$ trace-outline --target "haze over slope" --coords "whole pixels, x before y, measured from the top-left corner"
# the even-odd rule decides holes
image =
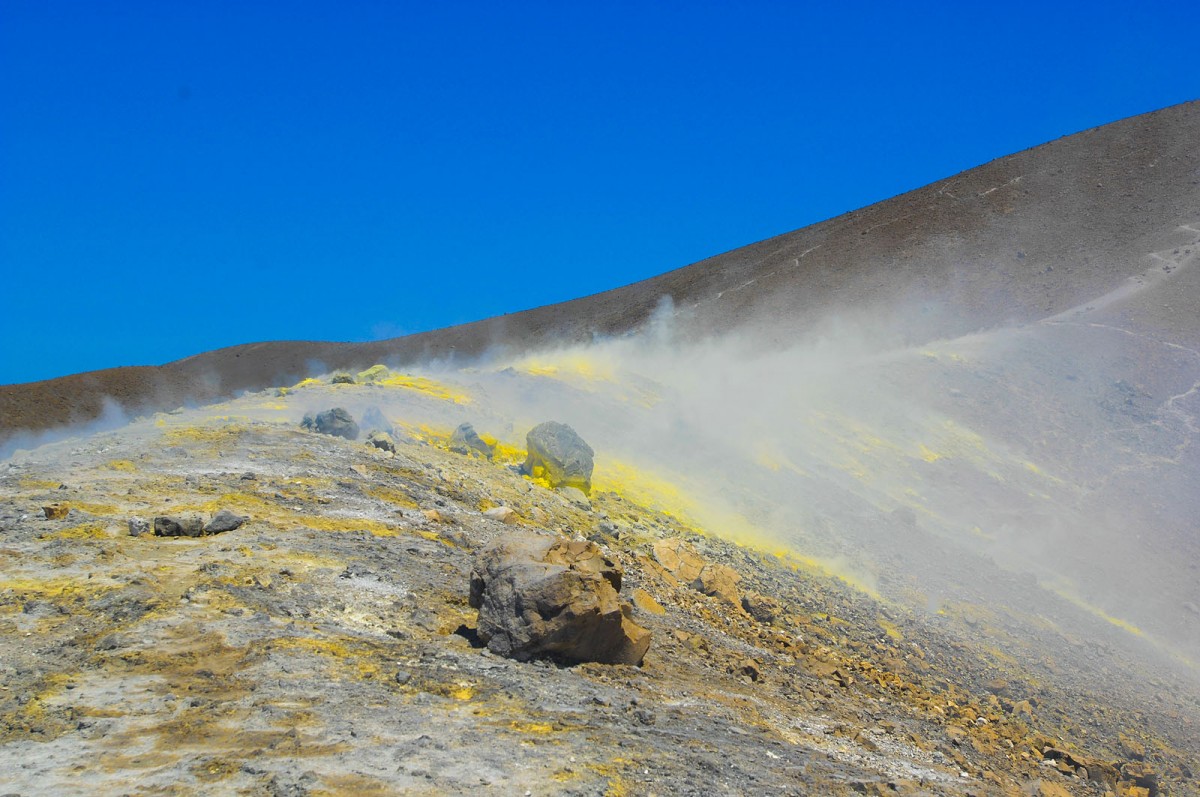
[[[483,399],[473,411],[519,436],[522,424],[556,416],[573,424],[600,450],[671,478],[657,498],[731,536],[757,536],[818,556],[866,588],[938,608],[969,593],[1030,615],[1039,608],[1036,582],[1129,636],[1145,636],[1186,663],[1200,657],[1199,561],[1200,463],[1195,446],[1200,387],[1200,147],[1200,103],[1193,102],[1086,132],[1011,156],[877,205],[608,293],[437,332],[368,344],[266,342],[203,354],[154,369],[121,369],[2,389],[6,430],[94,417],[106,395],[133,409],[153,409],[296,380],[314,370],[415,362]],[[983,584],[972,557],[989,557],[1014,576],[1012,582]]]
[[[166,408],[293,380],[321,363],[330,368],[480,353],[496,345],[526,348],[625,333],[646,321],[664,295],[681,308],[696,307],[695,328],[710,334],[753,323],[763,328],[762,343],[781,343],[810,328],[832,307],[890,304],[896,297],[937,302],[940,310],[904,320],[906,332],[916,338],[949,336],[1010,321],[1047,317],[1108,291],[1143,269],[1137,259],[1164,247],[1196,213],[1200,104],[1192,102],[1090,130],[999,160],[901,196],[798,231],[739,249],[637,284],[560,305],[549,306],[443,330],[372,343],[286,342],[255,343],[201,354],[159,367],[119,368],[0,389],[0,434],[97,418],[107,395],[131,411]],[[1187,307],[1178,304],[1146,314],[1145,322],[1164,325],[1194,344],[1197,332]]]

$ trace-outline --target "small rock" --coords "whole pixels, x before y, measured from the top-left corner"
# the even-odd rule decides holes
[[[257,475],[252,472],[246,472],[241,475],[240,480],[245,481],[257,481]]]
[[[193,516],[183,517],[159,516],[154,518],[153,526],[155,536],[172,537],[200,537],[203,533],[203,523],[201,518]]]
[[[428,509],[421,512],[428,521],[438,523],[445,522],[444,516],[436,509]]]
[[[749,678],[752,681],[757,682],[761,677],[761,671],[757,662],[751,659],[743,659],[732,671],[739,675]]]
[[[1146,753],[1144,745],[1120,732],[1119,737],[1119,748],[1122,756],[1127,759],[1133,761],[1144,761]]]
[[[490,461],[493,456],[493,447],[487,444],[477,433],[471,423],[463,423],[457,427],[451,435],[449,447],[451,451],[462,454],[476,453]]]
[[[60,520],[66,518],[70,510],[69,504],[64,502],[59,502],[41,507],[46,519],[51,520]]]
[[[770,625],[781,614],[782,608],[777,600],[755,592],[747,592],[741,599],[742,608],[752,617],[759,622]]]
[[[404,685],[408,683],[412,680],[412,674],[406,670],[399,670],[394,677],[394,679],[397,684]]]
[[[526,475],[546,479],[552,488],[564,486],[576,487],[586,495],[590,493],[594,451],[569,425],[551,421],[537,425],[527,435],[527,457],[522,469]]]
[[[396,449],[395,443],[391,435],[385,432],[377,431],[372,431],[368,437],[367,443],[378,449],[388,452],[395,453]]]
[[[207,534],[215,534],[234,530],[240,527],[249,517],[240,516],[228,510],[222,509],[203,527],[203,531]]]
[[[513,509],[503,506],[499,506],[487,510],[482,514],[486,517],[509,525],[517,523],[519,518],[517,513]]]
[[[344,373],[338,373],[333,376],[331,380],[331,384],[355,384],[355,379],[351,375]]]
[[[150,525],[148,521],[139,517],[133,517],[128,519],[128,527],[130,536],[137,537],[142,536],[150,531]]]

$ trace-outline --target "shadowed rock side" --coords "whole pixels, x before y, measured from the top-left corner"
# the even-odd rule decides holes
[[[945,305],[904,319],[904,332],[912,341],[953,336],[999,324],[1049,318],[1121,287],[1124,280],[1144,270],[1143,260],[1182,228],[1200,219],[1200,102],[1191,102],[1093,129],[1001,159],[881,203],[629,286],[569,302],[404,338],[362,344],[292,341],[249,344],[205,353],[157,367],[116,368],[34,383],[0,387],[0,434],[91,420],[101,414],[106,396],[132,412],[169,409],[189,401],[204,402],[245,390],[292,383],[314,368],[351,369],[382,362],[411,362],[427,358],[475,356],[494,346],[526,348],[625,333],[647,322],[664,296],[686,311],[694,332],[712,335],[748,325],[757,329],[763,346],[781,345],[810,328],[830,305],[862,307],[936,295]],[[1189,300],[1138,308],[1138,319],[1150,328],[1169,330],[1177,344],[1195,348],[1200,341],[1195,300],[1200,290],[1193,276],[1173,288]]]

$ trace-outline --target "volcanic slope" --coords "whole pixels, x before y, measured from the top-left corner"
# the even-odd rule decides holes
[[[1150,269],[1149,253],[1170,250],[1195,238],[1200,202],[1200,100],[1092,129],[998,160],[881,203],[622,288],[573,301],[403,338],[362,344],[303,341],[255,343],[204,353],[162,366],[122,367],[22,385],[0,386],[0,434],[42,429],[99,418],[108,398],[132,412],[161,410],[295,381],[316,369],[361,368],[378,362],[409,363],[449,357],[470,358],[498,346],[519,350],[624,334],[646,323],[665,297],[687,309],[694,333],[713,335],[750,326],[763,347],[782,345],[814,329],[832,307],[865,307],[894,316],[908,341],[944,338],[998,325],[1050,318],[1118,289]],[[1200,347],[1196,318],[1196,276],[1188,272],[1124,305],[1141,331],[1193,349]],[[914,301],[924,312],[909,313]],[[1174,301],[1158,301],[1167,292]]]
[[[0,786],[19,794],[457,794],[484,790],[521,794],[805,794],[1091,795],[1196,794],[1199,708],[1193,683],[1137,654],[1139,640],[1035,584],[1022,584],[1031,600],[1009,606],[955,599],[936,611],[888,597],[851,574],[771,539],[724,540],[747,525],[706,526],[690,515],[705,504],[659,472],[620,458],[597,427],[597,468],[590,502],[516,474],[526,419],[542,400],[570,411],[574,394],[599,416],[607,403],[648,412],[664,403],[651,382],[606,381],[603,363],[562,357],[439,375],[373,369],[346,382],[322,378],[208,407],[146,417],[119,430],[67,439],[16,455],[0,466],[3,577],[0,581]],[[644,666],[513,662],[474,646],[467,588],[474,553],[512,531],[596,540],[623,566],[634,618],[655,635]],[[738,596],[706,596],[670,576],[655,551],[656,543],[681,540],[740,575]],[[334,405],[393,426],[397,452],[300,429],[301,416]],[[225,508],[250,518],[238,530],[196,539],[129,535],[128,518],[212,513]],[[1014,576],[949,547],[941,561],[943,589],[985,590]],[[493,462],[448,451],[449,431],[466,420],[497,445]],[[902,517],[891,530],[913,546],[930,544],[918,527]],[[484,515],[494,505],[515,510],[515,526]],[[42,508],[53,504],[66,514],[49,520]]]

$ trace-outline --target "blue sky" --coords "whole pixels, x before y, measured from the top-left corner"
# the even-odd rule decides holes
[[[370,340],[445,326],[613,288],[878,201],[1001,156],[1089,127],[1200,97],[1200,66],[1186,24],[1197,17],[1193,3],[959,4],[648,3],[156,2],[102,3],[0,0],[0,269],[5,299],[0,317],[0,383],[24,382],[103,367],[161,363],[209,349],[270,339]]]

